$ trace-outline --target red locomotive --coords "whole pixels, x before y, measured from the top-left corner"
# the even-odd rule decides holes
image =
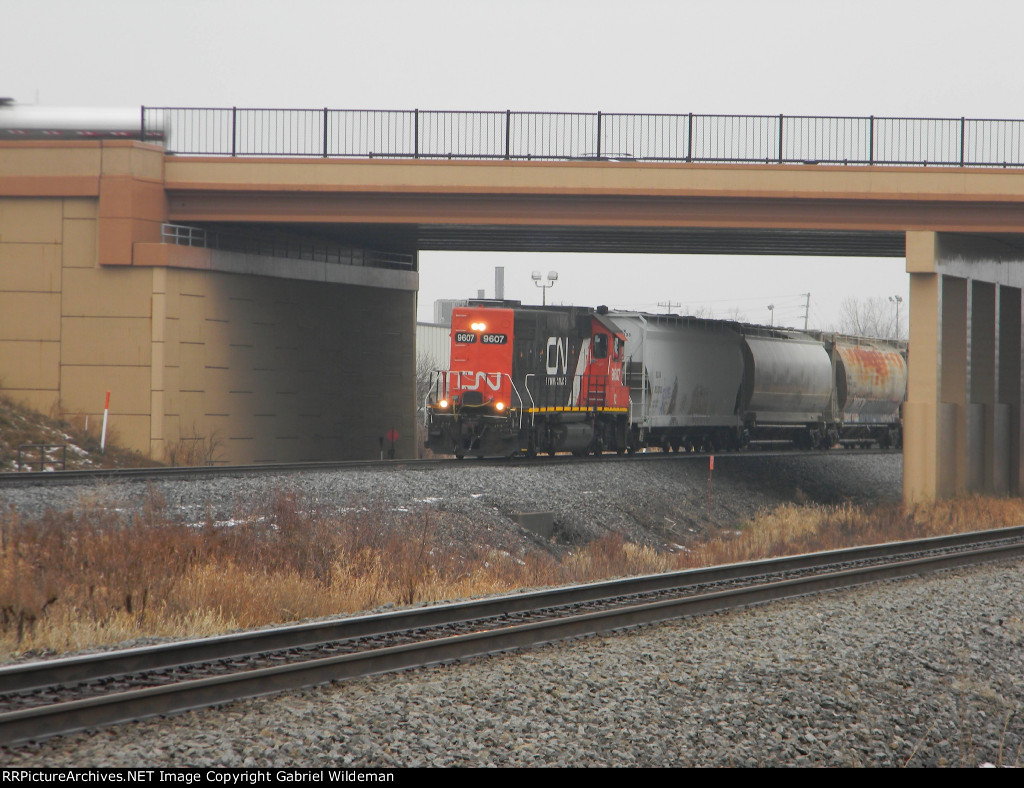
[[[528,308],[502,303],[454,308],[452,318],[450,369],[437,373],[428,406],[428,446],[438,453],[485,456],[508,456],[523,451],[530,455],[568,451],[583,454],[605,448],[622,452],[627,448],[630,395],[624,380],[624,336],[606,316],[587,308],[569,307]]]

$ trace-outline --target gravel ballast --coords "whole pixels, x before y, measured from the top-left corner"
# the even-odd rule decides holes
[[[329,513],[370,506],[401,516],[427,515],[441,543],[465,543],[505,550],[517,555],[534,548],[560,553],[614,531],[632,542],[664,548],[701,538],[714,528],[732,528],[751,519],[758,510],[792,502],[877,504],[901,499],[902,459],[899,453],[869,454],[839,450],[826,457],[796,453],[768,456],[754,453],[716,456],[709,507],[709,465],[707,456],[662,457],[654,461],[591,462],[568,464],[495,464],[470,461],[429,468],[407,468],[398,463],[387,469],[367,469],[261,476],[215,477],[196,481],[178,480],[0,488],[0,506],[13,508],[23,517],[39,517],[49,508],[57,510],[99,507],[139,512],[154,495],[164,502],[172,516],[188,522],[225,522],[251,514],[260,501],[270,502],[278,494],[294,494],[308,506]],[[517,512],[552,512],[555,534],[551,541],[538,539],[514,523]]]
[[[731,766],[735,765],[914,766],[1021,764],[1024,729],[1024,563],[1016,561],[763,605],[759,607],[449,665],[365,679],[47,741],[0,752],[7,766],[526,766]]]

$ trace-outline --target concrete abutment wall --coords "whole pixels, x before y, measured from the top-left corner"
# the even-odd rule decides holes
[[[162,461],[242,463],[272,461],[373,458],[380,453],[379,439],[392,429],[399,433],[396,456],[415,456],[414,347],[417,275],[414,271],[350,270],[275,258],[243,259],[228,253],[159,244],[159,228],[167,213],[160,183],[163,152],[149,145],[106,143],[0,146],[0,392],[39,411],[89,415],[93,432],[99,428],[106,390],[111,390],[111,426],[120,444]]]
[[[393,428],[401,435],[399,456],[411,456],[413,431],[412,364],[415,293],[225,273],[153,269],[154,286],[152,407],[154,430],[151,440],[153,457],[191,449],[231,463],[365,458],[379,455],[379,438]]]

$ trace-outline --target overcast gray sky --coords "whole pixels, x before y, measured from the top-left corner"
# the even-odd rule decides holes
[[[1024,4],[1013,0],[933,1],[721,0],[590,0],[586,2],[458,0],[348,2],[344,0],[1,0],[0,94],[30,104],[107,106],[234,106],[683,113],[1024,117],[1024,72],[1019,57]],[[505,264],[507,296],[540,301],[528,271],[558,269],[560,277],[548,300],[654,309],[663,300],[725,314],[736,307],[749,321],[768,321],[767,304],[777,303],[777,322],[794,324],[803,311],[799,293],[812,292],[811,323],[828,324],[843,296],[907,294],[901,261],[786,260],[764,258],[543,255],[466,255],[422,254],[421,318],[431,316],[433,298],[475,296],[477,289],[493,290],[493,265]]]

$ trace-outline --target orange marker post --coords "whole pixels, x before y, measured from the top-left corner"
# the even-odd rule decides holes
[[[714,455],[709,455],[709,472],[708,495],[708,516],[710,517],[711,496],[712,488],[712,477],[714,465]]]

